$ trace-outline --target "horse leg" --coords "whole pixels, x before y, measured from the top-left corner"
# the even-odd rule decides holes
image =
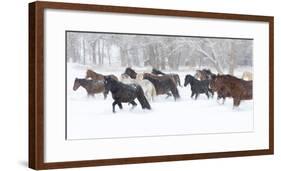
[[[227,98],[223,97],[223,101],[222,104],[226,103],[225,102],[225,99]]]
[[[112,104],[113,109],[113,113],[115,113],[115,105],[119,103],[116,101],[115,100]]]
[[[208,89],[205,93],[208,99],[209,99],[209,96]]]
[[[122,103],[120,102],[117,103],[120,109],[123,109]]]
[[[167,95],[166,99],[171,96],[173,95],[169,92],[166,93]]]
[[[93,93],[89,93],[88,96],[89,97],[95,98],[95,94]]]
[[[191,97],[192,99],[195,94],[192,90],[192,92]]]
[[[241,99],[239,98],[233,98],[233,110],[236,106],[237,108],[240,104]]]
[[[182,87],[180,80],[179,78],[178,81],[177,81],[179,86]]]
[[[220,100],[219,94],[217,97],[217,100],[216,100],[218,104],[220,104],[219,100]]]
[[[138,104],[134,101],[129,102],[133,105],[131,109],[135,108],[137,105]]]
[[[104,97],[104,101],[107,97],[107,92],[103,92]]]
[[[196,101],[199,95],[199,93],[196,93],[195,98]]]
[[[223,105],[225,100],[225,98],[221,96],[218,94],[217,98],[217,102],[219,105]],[[223,100],[221,104],[220,99],[222,99],[223,98]]]
[[[211,97],[213,98],[214,94],[214,92],[210,89],[207,90],[211,93]]]

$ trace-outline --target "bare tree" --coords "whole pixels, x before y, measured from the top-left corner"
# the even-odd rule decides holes
[[[169,36],[134,35],[118,34],[92,33],[83,33],[69,32],[67,35],[67,62],[71,61],[83,64],[99,65],[112,64],[113,59],[120,62],[120,66],[124,67],[129,66],[138,66],[149,65],[156,68],[164,70],[167,69],[178,70],[180,66],[189,67],[196,66],[199,68],[203,67],[214,68],[219,73],[227,72],[233,74],[235,70],[238,66],[251,66],[253,53],[252,54],[253,41],[249,39],[238,39],[191,37]],[[120,52],[116,51],[117,48]],[[117,56],[120,59],[116,59]]]

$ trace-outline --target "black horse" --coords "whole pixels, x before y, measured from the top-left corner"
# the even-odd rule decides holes
[[[144,73],[143,75],[143,79],[146,79],[150,81],[154,86],[156,90],[156,93],[157,95],[166,94],[169,96],[167,97],[171,96],[171,92],[175,100],[179,98],[180,98],[179,92],[178,91],[177,86],[174,80],[170,76],[166,75],[162,76],[158,76],[153,74],[148,73]]]
[[[174,80],[178,86],[179,85],[181,88],[182,86],[181,85],[180,78],[178,74],[172,73],[168,74],[164,73],[161,71],[157,69],[153,68],[152,70],[152,74],[159,75],[165,75],[170,76],[173,80],[174,78]]]
[[[129,78],[136,79],[137,74],[132,68],[128,67],[125,69],[125,70],[124,74],[128,74],[127,75],[131,77]]]
[[[105,82],[104,80],[105,85],[105,89],[110,91],[114,100],[114,101],[112,104],[113,109],[113,113],[115,113],[115,106],[117,104],[121,110],[123,108],[121,103],[129,103],[133,105],[134,108],[137,104],[134,100],[137,98],[141,105],[143,109],[151,109],[151,107],[149,103],[144,95],[143,89],[139,85],[135,84],[125,84],[113,79],[109,77],[105,77]]]
[[[196,79],[191,75],[186,75],[185,78],[184,86],[187,86],[189,83],[191,86],[191,90],[192,92],[191,97],[192,99],[195,94],[195,99],[197,99],[198,95],[201,94],[205,93],[208,98],[209,98],[209,91],[212,95],[214,94],[212,90],[209,87],[210,82],[211,81],[207,80],[200,81]]]

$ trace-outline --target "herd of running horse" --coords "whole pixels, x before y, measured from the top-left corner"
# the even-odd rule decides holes
[[[85,78],[76,78],[74,82],[73,91],[77,90],[80,86],[86,89],[88,96],[93,96],[98,93],[103,93],[105,100],[110,90],[114,101],[112,104],[114,114],[116,104],[121,109],[123,108],[122,103],[127,103],[132,104],[134,108],[138,104],[134,101],[137,99],[141,105],[143,109],[151,109],[150,101],[153,101],[154,97],[158,95],[167,95],[167,98],[173,96],[175,101],[181,97],[178,90],[178,86],[182,87],[179,75],[175,73],[164,73],[157,69],[153,68],[151,73],[138,73],[130,67],[127,67],[119,79],[114,75],[103,75],[88,69]],[[248,100],[252,99],[252,76],[251,72],[244,72],[242,78],[242,79],[236,77],[232,75],[226,75],[214,74],[208,69],[204,69],[202,70],[196,70],[196,75],[186,75],[184,81],[184,86],[190,85],[191,91],[191,98],[197,99],[200,94],[204,94],[208,97],[213,97],[215,92],[217,93],[217,100],[223,99],[223,104],[227,97],[233,99],[233,107],[239,107],[241,100]]]

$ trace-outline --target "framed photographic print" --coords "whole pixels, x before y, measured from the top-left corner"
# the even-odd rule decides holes
[[[273,154],[273,108],[273,58],[274,46],[273,38],[274,18],[270,16],[263,16],[155,9],[51,2],[34,2],[29,4],[29,167],[35,169],[46,169],[125,164],[230,157]]]

